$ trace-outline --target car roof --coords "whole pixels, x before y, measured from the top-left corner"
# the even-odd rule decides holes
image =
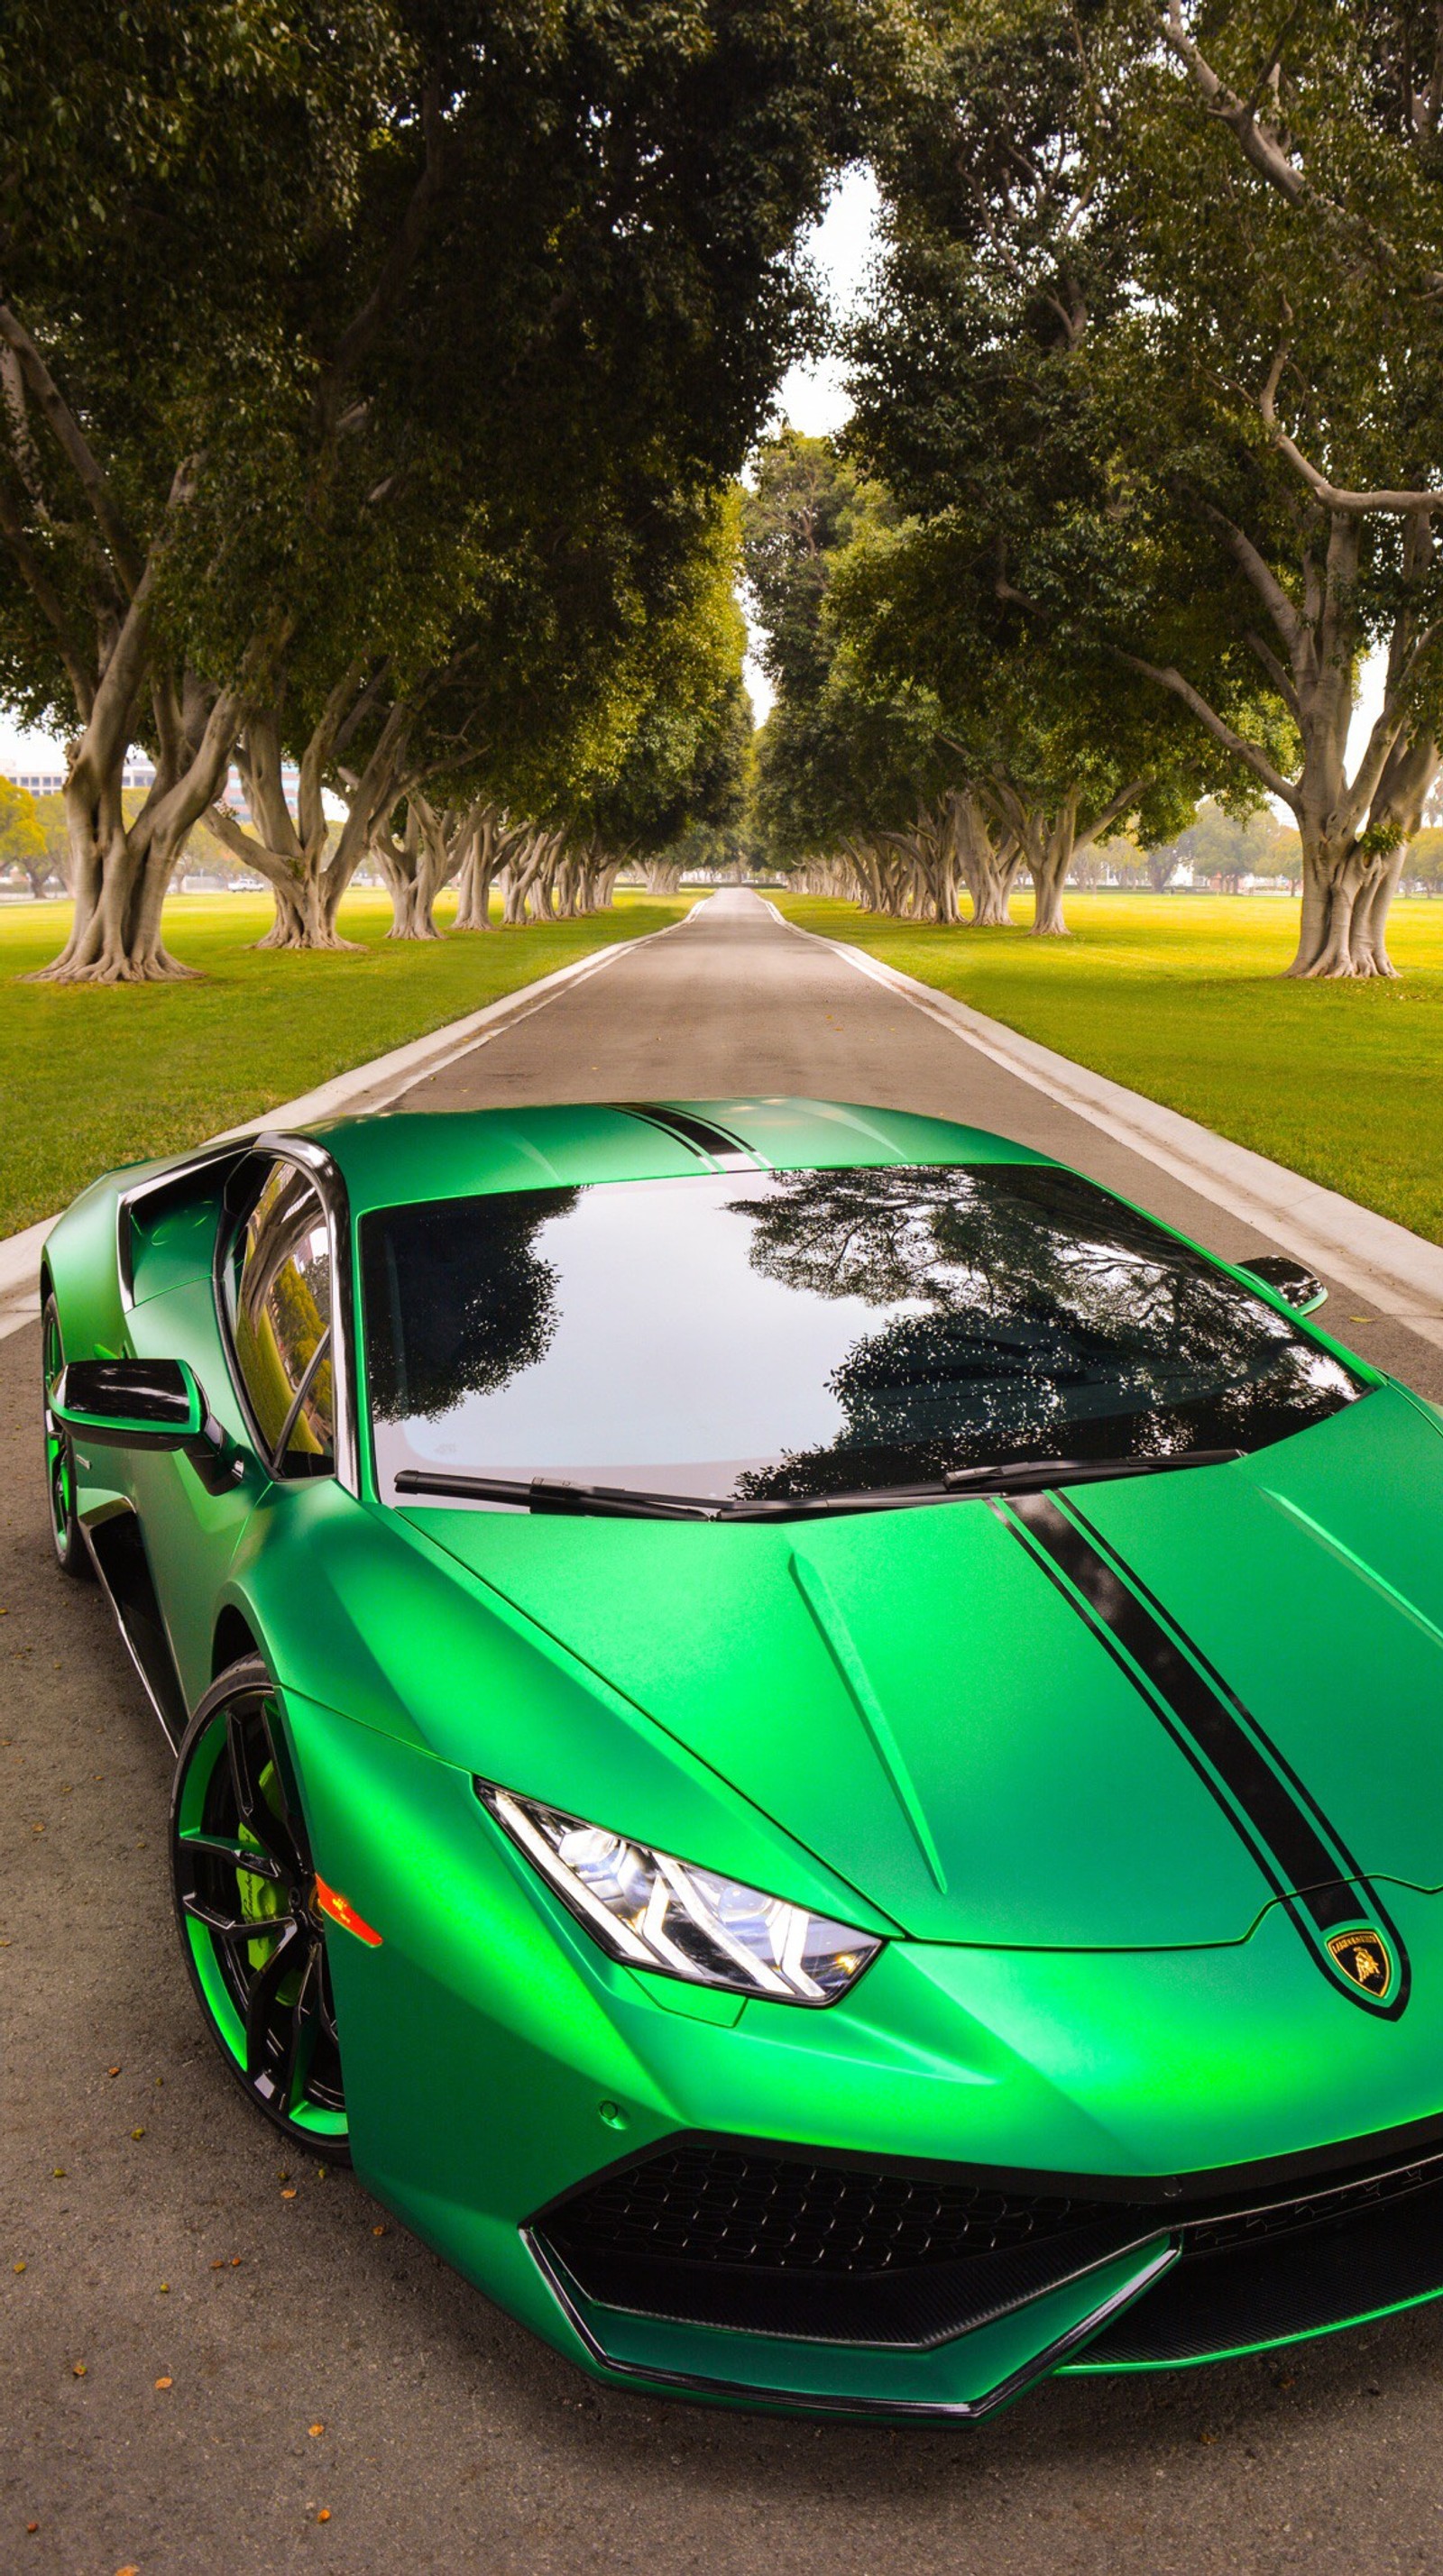
[[[334,1157],[355,1210],[496,1192],[727,1171],[1002,1163],[1048,1163],[1052,1158],[980,1129],[918,1114],[815,1099],[749,1097],[724,1100],[578,1104],[464,1111],[399,1112],[328,1122],[305,1130]]]

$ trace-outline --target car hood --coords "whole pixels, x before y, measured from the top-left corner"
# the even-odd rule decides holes
[[[1087,1485],[1012,1505],[982,1499],[781,1525],[693,1525],[434,1510],[407,1517],[733,1785],[756,1807],[915,1937],[995,1945],[1113,1950],[1236,1941],[1291,1887],[1366,1873],[1431,1888],[1443,1885],[1443,1442],[1432,1414],[1387,1386],[1312,1429],[1232,1465]],[[527,1774],[524,1761],[512,1786],[566,1803],[566,1782]]]

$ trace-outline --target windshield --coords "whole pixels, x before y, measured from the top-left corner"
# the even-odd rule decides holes
[[[996,1165],[736,1174],[534,1190],[405,1207],[366,1216],[361,1227],[365,1338],[378,1485],[393,1497],[397,1474],[563,1479],[723,1501],[781,1500],[901,1486],[1028,1456],[1121,1460],[1262,1447],[1322,1418],[1364,1391],[1362,1381],[1261,1299],[1091,1183],[1049,1166]]]

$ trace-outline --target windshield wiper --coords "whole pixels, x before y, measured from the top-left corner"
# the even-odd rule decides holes
[[[514,1478],[409,1470],[402,1470],[393,1478],[396,1493],[512,1503],[536,1513],[694,1520],[716,1518],[718,1505],[704,1500],[672,1496],[624,1487],[616,1488],[542,1477]]]
[[[534,1513],[698,1521],[764,1521],[823,1516],[831,1513],[902,1508],[979,1494],[1021,1491],[1233,1462],[1247,1453],[1237,1448],[1197,1449],[1171,1456],[1116,1460],[1062,1458],[1026,1459],[948,1471],[941,1479],[908,1486],[868,1488],[810,1497],[713,1500],[547,1478],[511,1478],[405,1469],[393,1478],[397,1494],[510,1503]]]
[[[1150,1474],[1234,1462],[1247,1454],[1239,1448],[1196,1449],[1171,1456],[1113,1460],[1065,1458],[1025,1459],[947,1471],[942,1478],[913,1486],[881,1487],[814,1496],[752,1502],[739,1501],[720,1504],[716,1516],[727,1519],[793,1518],[872,1509],[903,1508],[911,1505],[965,1498],[970,1494],[1005,1493]]]

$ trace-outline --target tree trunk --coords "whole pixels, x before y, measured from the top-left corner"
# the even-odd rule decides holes
[[[1350,837],[1340,845],[1304,830],[1303,881],[1299,943],[1286,975],[1300,980],[1338,980],[1394,973],[1386,948],[1386,916],[1402,869],[1402,846],[1386,859],[1368,859]]]
[[[1064,914],[1063,895],[1069,860],[1052,856],[1043,866],[1031,872],[1035,893],[1035,915],[1031,933],[1041,936],[1071,936]]]
[[[491,931],[490,893],[509,843],[504,813],[484,798],[474,805],[469,819],[467,845],[458,878],[458,908],[454,926],[457,931]]]
[[[270,928],[254,945],[263,950],[323,950],[363,954],[362,944],[340,936],[335,923],[342,887],[329,891],[317,875],[305,875],[287,883],[272,879],[276,916]]]
[[[383,824],[376,829],[371,847],[392,898],[393,916],[388,939],[435,940],[441,936],[434,919],[434,900],[460,863],[468,817],[452,825],[449,841],[445,821],[418,792],[411,792],[406,801],[406,821],[399,843]]]
[[[972,928],[1010,927],[1010,892],[1023,864],[1023,850],[1015,834],[1002,829],[994,833],[977,797],[971,790],[956,791],[948,797],[949,824],[960,870],[972,901]]]
[[[132,823],[126,824],[120,788],[127,733],[94,719],[74,751],[64,796],[75,894],[71,932],[59,956],[30,980],[115,983],[188,979],[194,972],[168,953],[162,935],[162,906],[190,830],[218,790],[241,719],[242,704],[236,691],[206,692],[190,674],[180,681],[169,671],[151,673],[152,720],[156,745],[155,779]]]
[[[1370,838],[1391,830],[1397,838],[1385,852],[1363,850],[1361,824],[1339,831],[1331,813],[1318,818],[1318,798],[1305,796],[1299,822],[1303,845],[1303,880],[1299,943],[1288,976],[1308,980],[1397,976],[1386,943],[1387,920],[1405,865],[1408,843],[1420,826],[1423,808],[1439,769],[1439,750],[1430,735],[1399,736],[1384,763],[1368,803],[1366,819]]]
[[[1023,841],[1024,860],[1034,888],[1035,905],[1032,935],[1047,937],[1071,936],[1063,908],[1064,889],[1074,855],[1078,798],[1075,790],[1050,817],[1034,808],[1028,815]]]

